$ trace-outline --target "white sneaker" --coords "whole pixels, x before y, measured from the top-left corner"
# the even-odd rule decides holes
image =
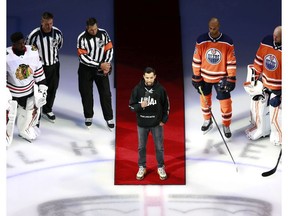
[[[159,167],[157,171],[158,171],[159,176],[161,180],[163,180],[167,179],[167,175],[165,171],[164,166],[163,167]]]
[[[146,173],[146,168],[142,166],[140,166],[136,176],[137,181],[138,180],[142,180],[144,177]]]

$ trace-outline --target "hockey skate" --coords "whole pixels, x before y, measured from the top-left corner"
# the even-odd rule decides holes
[[[209,132],[213,127],[213,122],[211,118],[207,120],[204,120],[204,122],[201,128],[201,129],[203,132],[203,134],[205,134]]]
[[[113,130],[115,126],[113,119],[106,121],[108,129],[111,131],[113,131]]]
[[[85,124],[89,130],[90,126],[91,128],[92,122],[92,118],[85,118]]]
[[[56,117],[53,112],[44,113],[43,111],[42,116],[42,117],[49,121],[53,123],[55,123]]]
[[[228,126],[223,125],[223,131],[226,138],[230,138],[232,135],[231,130],[230,132],[230,127]]]

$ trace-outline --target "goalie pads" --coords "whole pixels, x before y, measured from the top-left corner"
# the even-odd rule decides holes
[[[251,99],[250,104],[250,120],[251,124],[249,128],[245,130],[245,132],[248,138],[252,140],[256,140],[262,137],[268,136],[269,135],[271,130],[270,126],[269,111],[269,94],[264,92],[263,89],[263,83],[259,80],[256,79],[256,75],[255,72],[252,67],[253,65],[251,65],[251,64],[247,66],[247,78],[245,83],[244,84],[244,88],[245,90],[249,95]]]
[[[13,100],[12,101],[12,96],[10,91],[6,86],[4,93],[4,98],[6,98],[6,136],[6,147],[10,146],[10,145],[12,142],[13,138],[14,128],[17,112],[17,101]]]
[[[245,132],[248,138],[252,140],[256,140],[262,137],[265,137],[269,135],[271,130],[270,126],[269,111],[269,106],[268,102],[269,98],[269,94],[265,93],[263,97],[258,100],[252,100],[251,98],[250,109],[251,125],[247,130],[246,128]]]
[[[6,144],[7,148],[12,142],[13,138],[14,128],[17,112],[17,101],[13,100],[9,100],[8,104],[9,103],[10,104],[7,110],[6,111],[7,114],[6,119],[7,119],[6,124]]]
[[[270,142],[275,145],[282,145],[282,107],[281,103],[277,106],[273,106],[272,107],[271,102],[269,107],[270,115],[270,123],[271,129],[270,138]],[[277,100],[279,100],[276,98],[280,96],[278,96],[272,93],[270,97],[271,97],[270,102],[274,99]]]
[[[40,113],[40,109],[35,106],[34,102],[35,100],[33,95],[32,97],[28,98],[26,104],[26,109],[25,109],[21,106],[19,106],[17,111],[18,114],[17,125],[19,133],[19,135],[30,142],[35,139],[38,135],[37,131],[34,128],[38,122],[39,117]]]
[[[34,88],[34,92],[35,106],[38,108],[40,108],[46,104],[47,92],[48,87],[46,85],[40,84],[39,87],[35,83]]]

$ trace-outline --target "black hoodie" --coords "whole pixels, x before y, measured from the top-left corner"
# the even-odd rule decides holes
[[[155,79],[153,86],[146,86],[143,78],[134,88],[131,95],[129,102],[129,108],[137,114],[137,123],[139,127],[154,127],[160,124],[160,122],[167,123],[170,108],[169,99],[166,92],[165,88]],[[144,99],[144,97],[148,97],[148,106],[144,108],[141,107],[141,103]]]

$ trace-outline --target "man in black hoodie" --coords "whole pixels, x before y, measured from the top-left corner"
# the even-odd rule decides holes
[[[170,108],[169,101],[165,88],[156,80],[156,73],[154,68],[146,67],[143,74],[143,79],[135,86],[131,94],[129,102],[129,106],[132,111],[136,112],[137,118],[138,142],[138,163],[139,169],[135,179],[142,180],[146,173],[146,146],[148,138],[149,132],[151,132],[154,140],[156,155],[158,165],[158,169],[157,171],[161,180],[167,179],[167,175],[164,168],[164,153],[163,138],[164,124],[167,122]]]

